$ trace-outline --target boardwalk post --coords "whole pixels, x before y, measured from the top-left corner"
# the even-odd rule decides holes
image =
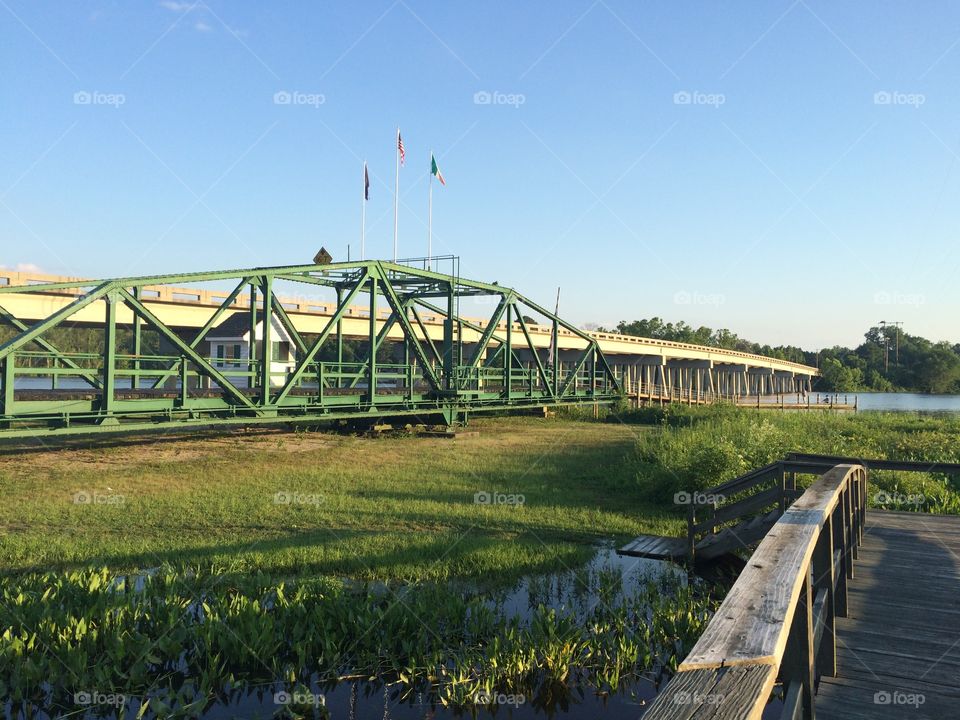
[[[801,717],[810,720],[814,719],[814,671],[812,605],[812,593],[811,572],[808,568],[803,581],[799,598],[790,627],[785,653],[781,665],[781,677],[786,689],[795,683],[799,685],[802,707]]]
[[[784,465],[781,461],[778,465],[777,474],[778,483],[781,491],[781,494],[779,506],[779,512],[781,516],[783,515],[789,505],[789,502],[787,496],[787,475],[784,470]]]
[[[866,515],[867,501],[866,497],[867,491],[867,477],[865,471],[861,471],[857,480],[860,490],[860,496],[859,516],[860,520],[858,528],[859,532],[858,539],[858,545],[862,542],[863,536],[863,531],[866,521]]]
[[[835,566],[836,582],[834,593],[835,616],[847,617],[847,585],[849,557],[846,551],[846,525],[845,502],[843,495],[832,514],[830,525],[833,538],[832,544],[834,548],[833,561]]]
[[[853,561],[856,557],[855,550],[855,539],[856,534],[855,521],[855,516],[854,483],[850,481],[845,488],[841,501],[843,505],[844,542],[843,545],[844,563],[848,579],[852,579],[854,575]]]
[[[826,519],[814,549],[812,560],[815,605],[822,602],[822,607],[816,615],[817,625],[814,632],[820,640],[816,652],[816,666],[818,675],[836,676],[835,599],[834,591],[835,583],[834,555],[833,546],[833,514]]]

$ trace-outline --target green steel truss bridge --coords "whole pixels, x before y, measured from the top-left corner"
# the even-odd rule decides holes
[[[280,422],[309,423],[341,419],[420,418],[454,424],[473,412],[551,405],[611,403],[623,395],[623,386],[595,338],[508,287],[460,278],[456,258],[449,258],[450,272],[437,272],[404,264],[370,261],[112,279],[0,285],[0,439],[197,426]],[[292,291],[330,298],[325,314],[296,315],[280,293]],[[471,320],[461,313],[461,305],[492,310],[488,322]],[[223,287],[219,295],[205,291],[184,298],[183,289],[198,283]],[[93,346],[88,352],[74,352],[78,336]]]

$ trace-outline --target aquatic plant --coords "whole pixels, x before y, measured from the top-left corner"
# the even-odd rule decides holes
[[[9,698],[9,708],[28,717],[36,710],[76,709],[77,692],[99,698],[125,697],[124,708],[136,708],[139,716],[200,716],[213,703],[239,690],[270,685],[294,691],[312,684],[360,678],[398,684],[406,693],[425,689],[442,705],[476,705],[489,693],[517,691],[585,678],[596,692],[616,691],[624,680],[673,668],[695,640],[715,605],[715,599],[677,579],[664,578],[632,590],[617,584],[609,572],[591,579],[598,600],[584,617],[566,607],[537,606],[526,618],[504,615],[494,604],[478,594],[440,585],[415,585],[347,590],[342,583],[323,579],[281,583],[265,575],[231,576],[219,568],[194,568],[186,572],[165,567],[143,576],[117,576],[106,569],[28,574],[0,579],[0,697]],[[96,709],[110,715],[123,709],[110,704]]]

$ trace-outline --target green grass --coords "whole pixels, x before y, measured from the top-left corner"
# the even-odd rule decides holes
[[[707,488],[778,459],[790,451],[854,457],[960,463],[960,417],[953,415],[934,416],[904,413],[862,413],[854,415],[823,412],[792,412],[760,411],[723,406],[700,408],[678,406],[656,411],[657,429],[639,437],[634,459],[635,482],[652,502],[668,502],[675,491]],[[894,509],[908,509],[960,514],[960,477],[947,477],[944,473],[870,472],[870,500],[883,499],[873,504]],[[887,502],[900,496],[922,497],[922,502]],[[649,412],[640,415],[643,421],[652,420]]]
[[[960,461],[960,418],[887,414],[801,414],[679,407],[611,414],[601,423],[568,414],[557,419],[491,418],[474,423],[481,435],[453,440],[403,436],[377,439],[320,433],[253,433],[167,438],[161,442],[83,445],[0,456],[0,648],[0,666],[16,669],[0,676],[0,692],[22,708],[75,711],[70,694],[79,687],[124,692],[149,716],[197,715],[227,688],[261,688],[280,681],[293,690],[320,679],[374,678],[447,704],[471,706],[480,691],[552,687],[555,682],[607,692],[655,670],[675,667],[704,627],[719,597],[675,582],[626,592],[615,569],[578,582],[577,590],[600,600],[588,617],[537,607],[521,622],[474,588],[507,585],[521,575],[578,567],[591,556],[598,540],[622,541],[641,533],[682,534],[685,522],[671,501],[676,489],[705,487],[795,451],[919,460]],[[960,512],[955,478],[873,472],[875,488],[930,498],[914,509]],[[477,504],[476,492],[523,496],[522,504]],[[157,567],[136,591],[122,573]],[[389,582],[358,587],[339,578]],[[78,493],[104,502],[75,503]]]
[[[0,570],[7,572],[102,565],[124,571],[169,564],[174,566],[217,565],[238,573],[262,571],[278,575],[328,575],[370,579],[441,579],[456,577],[504,581],[521,574],[570,566],[588,558],[591,544],[602,539],[626,540],[640,533],[678,533],[682,522],[669,508],[649,501],[634,481],[630,462],[640,428],[560,419],[500,418],[474,422],[481,435],[453,440],[409,437],[371,438],[320,433],[243,433],[142,444],[100,445],[0,456]],[[477,492],[524,495],[523,505],[484,505],[473,502]],[[104,502],[75,503],[76,492]],[[293,502],[277,504],[277,493],[286,494]]]

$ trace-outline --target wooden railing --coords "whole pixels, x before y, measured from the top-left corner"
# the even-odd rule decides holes
[[[677,673],[644,715],[645,720],[684,720],[703,717],[728,720],[760,718],[779,679],[783,688],[783,718],[814,718],[816,677],[836,675],[835,617],[847,615],[847,579],[853,577],[853,561],[862,538],[866,507],[866,468],[847,464],[830,468],[787,509],[764,537],[692,651],[681,663]]]

